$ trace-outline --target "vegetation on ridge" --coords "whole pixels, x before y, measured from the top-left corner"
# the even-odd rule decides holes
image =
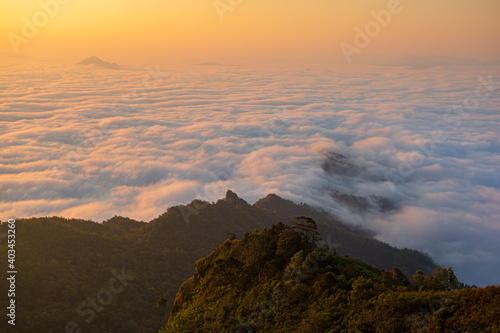
[[[339,253],[359,258],[379,268],[389,270],[396,264],[407,276],[419,269],[428,273],[433,265],[432,260],[420,252],[406,249],[400,250],[371,238],[364,233],[350,229],[331,216],[306,205],[299,205],[271,194],[251,206],[229,190],[226,197],[214,203],[209,203],[197,200],[187,205],[172,207],[158,218],[146,223],[123,217],[114,217],[102,223],[56,217],[21,219],[16,221],[17,280],[16,301],[18,306],[16,332],[64,332],[68,323],[75,322],[83,332],[112,332],[143,333],[156,332],[167,320],[176,294],[181,284],[192,275],[192,266],[196,260],[208,255],[227,238],[228,232],[241,237],[245,232],[270,226],[281,221],[292,225],[292,216],[301,215],[313,218],[323,239]],[[108,305],[99,303],[98,294],[104,303],[108,303],[105,297],[111,279],[115,278],[113,271],[121,273],[124,268],[128,275],[135,277],[118,293],[113,293]],[[7,266],[0,275],[0,289],[8,290],[6,276]],[[7,245],[0,237],[0,256],[6,258]],[[7,306],[7,298],[0,298],[0,306]],[[0,234],[6,234],[6,225],[0,225]],[[164,301],[158,307],[157,303],[162,297]],[[96,305],[92,305],[92,300],[96,300]]]
[[[178,293],[168,323],[159,333],[182,332],[337,332],[497,332],[500,328],[500,287],[466,288],[458,282],[451,268],[436,267],[434,276],[423,274],[420,270],[414,275],[412,283],[396,266],[389,272],[376,269],[356,259],[334,254],[327,248],[317,247],[312,236],[314,229],[314,221],[301,217],[294,228],[280,223],[260,232],[246,233],[242,240],[228,239],[208,256],[195,263],[195,274],[182,285]]]

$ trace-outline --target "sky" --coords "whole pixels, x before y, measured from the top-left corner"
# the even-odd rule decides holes
[[[475,285],[499,284],[500,268],[500,170],[500,115],[500,45],[498,41],[500,2],[484,0],[400,1],[294,0],[136,1],[131,0],[0,1],[0,157],[0,219],[53,215],[102,221],[118,214],[149,222],[170,207],[197,199],[216,201],[230,188],[251,204],[270,193],[326,209],[350,224],[373,230],[377,238],[394,246],[413,248],[430,254],[437,263],[454,268],[460,280]],[[90,55],[121,65],[120,70],[75,64]],[[366,199],[370,206],[366,210],[355,209],[338,200],[338,192]],[[328,173],[324,165],[340,153],[350,172]],[[376,198],[387,198],[395,209],[380,210]]]
[[[356,26],[364,32],[367,26],[374,28],[370,43],[357,58],[367,62],[372,57],[390,57],[408,55],[433,55],[466,57],[489,61],[499,59],[500,46],[498,41],[500,2],[489,0],[370,0],[364,1],[328,0],[233,0],[145,0],[141,1],[117,0],[22,0],[0,2],[0,37],[0,54],[56,58],[76,58],[98,54],[102,57],[128,62],[169,60],[178,61],[210,57],[215,61],[234,61],[239,62],[279,60],[293,61],[344,61],[341,43],[354,44]],[[384,23],[379,30],[370,25],[377,15]],[[390,13],[388,18],[382,12]]]

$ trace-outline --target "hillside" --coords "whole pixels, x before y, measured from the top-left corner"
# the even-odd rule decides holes
[[[241,238],[246,232],[271,226],[281,221],[289,224],[293,216],[300,215],[310,216],[316,220],[322,237],[337,253],[359,258],[381,269],[390,270],[395,264],[409,276],[419,269],[429,273],[435,265],[430,258],[416,251],[397,249],[373,239],[365,232],[348,228],[334,217],[306,205],[298,205],[274,195],[270,195],[252,205],[239,198],[235,193],[228,191],[226,197],[214,203],[194,201],[187,205],[172,207],[165,213],[148,223],[136,221],[123,217],[114,217],[102,223],[57,217],[22,219],[17,221],[16,243],[18,272],[16,299],[18,303],[18,323],[17,332],[63,332],[67,324],[73,322],[84,331],[95,332],[154,332],[166,322],[176,294],[182,282],[192,275],[192,266],[195,261],[208,255],[232,233]],[[110,282],[116,275],[132,277],[119,293],[112,293],[111,301],[102,297],[108,294]],[[159,298],[167,300],[166,308],[156,307]],[[7,288],[4,268],[0,288]],[[7,246],[0,246],[0,256],[6,257]],[[91,305],[99,296],[105,304]],[[0,225],[0,234],[5,234],[7,225]],[[7,306],[3,297],[0,306]]]
[[[182,285],[176,297],[169,321],[159,333],[182,332],[416,332],[497,332],[500,327],[500,287],[474,288],[462,289],[451,268],[436,267],[435,276],[425,276],[420,271],[415,274],[412,284],[395,266],[390,272],[379,270],[360,261],[331,253],[315,245],[303,230],[297,230],[281,223],[261,232],[246,233],[242,240],[232,238],[227,240],[208,256],[195,263],[195,274]]]

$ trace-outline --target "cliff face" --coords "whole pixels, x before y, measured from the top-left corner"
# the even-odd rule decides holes
[[[195,275],[185,282],[179,290],[169,320],[160,333],[181,332],[395,332],[423,331],[452,332],[460,331],[475,332],[493,331],[500,326],[500,287],[493,287],[455,290],[458,284],[449,285],[455,279],[451,269],[437,268],[435,277],[427,276],[427,283],[410,282],[396,266],[389,272],[381,271],[358,260],[332,254],[310,242],[300,229],[278,224],[261,232],[247,233],[242,240],[228,239],[208,256],[195,263]]]

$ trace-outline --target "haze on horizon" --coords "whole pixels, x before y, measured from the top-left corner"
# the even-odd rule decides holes
[[[271,61],[288,62],[301,61],[342,62],[346,61],[339,46],[343,42],[353,44],[356,26],[363,30],[374,18],[373,14],[392,7],[397,11],[379,31],[375,31],[371,43],[354,57],[361,62],[410,55],[424,56],[431,55],[473,58],[485,61],[500,60],[500,45],[498,41],[500,2],[485,0],[420,0],[318,1],[310,2],[295,0],[286,1],[252,0],[229,1],[225,0],[196,1],[192,0],[142,1],[123,0],[119,1],[23,0],[0,2],[0,55],[6,56],[80,59],[92,55],[124,63],[147,61],[186,61],[207,60],[231,62]],[[35,25],[36,31],[25,27],[27,21]],[[22,37],[21,41],[12,34]]]

